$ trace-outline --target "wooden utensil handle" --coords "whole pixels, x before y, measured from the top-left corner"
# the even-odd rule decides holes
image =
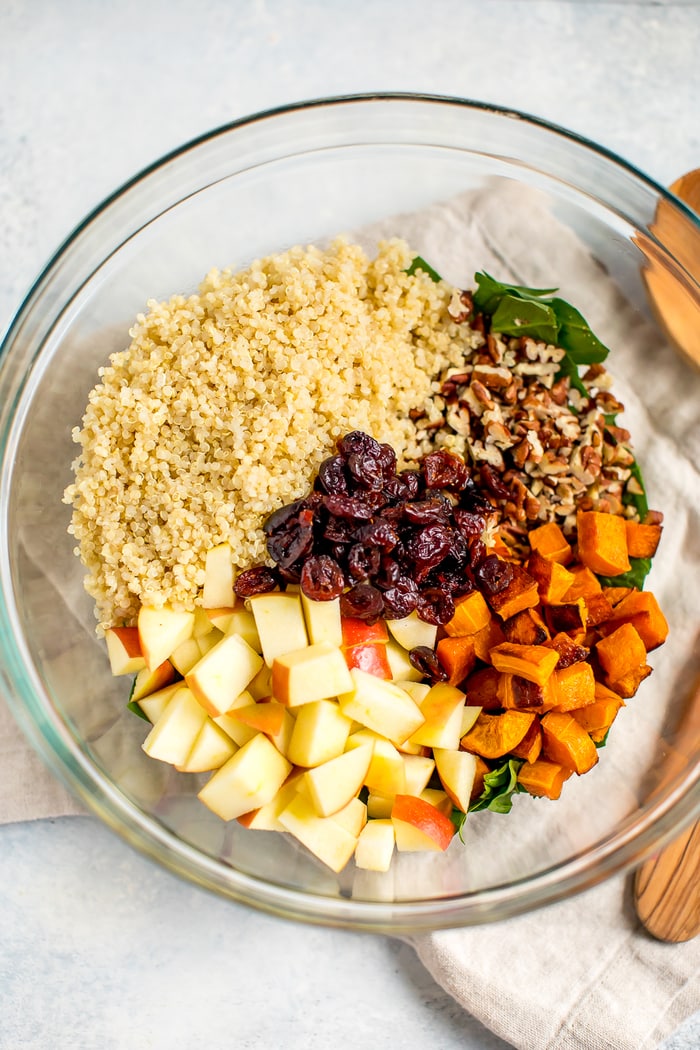
[[[634,887],[636,910],[641,921],[649,932],[658,939],[669,942],[687,941],[700,933],[700,823],[695,822],[676,839],[640,867],[636,873]]]

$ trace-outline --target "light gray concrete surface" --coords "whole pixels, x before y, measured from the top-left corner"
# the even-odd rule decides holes
[[[46,259],[86,212],[137,170],[189,138],[238,116],[284,102],[355,91],[408,90],[458,95],[521,108],[599,141],[664,183],[700,162],[700,7],[695,3],[599,3],[528,0],[357,0],[352,4],[331,0],[116,0],[4,0],[0,5],[0,333]],[[495,1050],[506,1045],[468,1016],[423,971],[410,950],[396,941],[280,922],[197,891],[147,862],[88,817],[0,828],[0,1050],[222,1047],[394,1047]],[[669,1039],[665,1050],[689,1050],[700,1046],[700,1014]]]

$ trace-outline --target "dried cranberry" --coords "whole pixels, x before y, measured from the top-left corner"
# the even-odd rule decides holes
[[[322,528],[321,539],[334,543],[351,543],[354,538],[355,530],[355,526],[353,522],[346,519],[341,519],[330,516]]]
[[[493,554],[483,558],[473,570],[475,578],[480,589],[488,595],[496,595],[505,589],[511,581],[513,573],[511,565],[506,561]]]
[[[302,565],[298,564],[294,564],[284,568],[278,566],[277,569],[281,580],[286,584],[298,584],[300,581]]]
[[[417,603],[418,616],[426,622],[437,625],[441,625],[447,623],[453,618],[455,611],[454,601],[451,594],[447,591],[439,588],[427,588],[419,592]]]
[[[506,499],[510,498],[510,491],[501,478],[495,469],[488,464],[481,464],[480,469],[480,478],[482,485],[498,499]]]
[[[391,478],[385,483],[384,492],[390,499],[404,501],[408,501],[415,500],[421,491],[422,483],[422,477],[418,471],[403,471],[398,476]]]
[[[453,528],[449,530],[450,532],[450,548],[448,557],[453,568],[462,568],[470,561],[470,548],[468,542],[458,530]]]
[[[517,675],[513,675],[512,679],[513,701],[516,708],[523,709],[543,706],[544,696],[542,687]]]
[[[386,555],[381,556],[379,569],[375,574],[375,583],[383,589],[388,589],[396,585],[402,577],[401,569],[397,561],[393,558]]]
[[[339,453],[347,458],[353,454],[364,453],[377,454],[380,448],[380,444],[370,435],[362,431],[356,431],[350,432],[336,442],[336,446]]]
[[[336,517],[354,520],[370,520],[373,516],[375,510],[370,501],[357,496],[333,495],[324,496],[324,505],[330,514]]]
[[[427,487],[431,488],[461,491],[467,483],[469,476],[469,469],[463,460],[455,455],[444,450],[428,453],[422,460],[421,469]]]
[[[412,524],[430,524],[434,523],[447,524],[450,514],[450,508],[444,500],[430,499],[406,504],[403,508],[403,517]]]
[[[480,514],[458,507],[453,509],[453,516],[458,528],[464,537],[469,537],[481,534],[485,528],[486,524],[486,519]]]
[[[412,562],[415,572],[416,579],[419,581],[427,575],[431,568],[440,563],[448,554],[451,548],[451,534],[449,529],[445,526],[435,524],[427,526],[411,535],[405,545],[405,556]]]
[[[302,592],[310,599],[316,601],[326,601],[334,599],[342,594],[345,582],[342,570],[334,559],[326,555],[308,557],[303,567],[300,580]]]
[[[487,555],[487,549],[480,537],[471,537],[469,541],[470,558],[472,566],[476,567],[482,562]]]
[[[434,650],[427,646],[419,646],[409,651],[409,660],[413,667],[417,670],[426,678],[433,682],[445,682],[449,676],[441,666]]]
[[[463,572],[457,571],[437,570],[430,574],[428,582],[431,587],[435,587],[448,593],[455,597],[468,593],[474,589],[473,581]]]
[[[384,553],[388,553],[394,549],[399,541],[399,535],[396,529],[389,521],[381,519],[362,526],[357,529],[356,536],[357,541],[365,545],[378,547]]]
[[[318,480],[324,491],[330,495],[344,495],[348,493],[348,485],[345,470],[345,459],[339,455],[326,458],[321,464],[318,471]]]
[[[311,552],[313,545],[313,512],[309,510],[302,510],[296,517],[287,521],[284,526],[271,533],[267,540],[267,549],[272,559],[281,567],[286,568]]]
[[[384,605],[381,592],[371,584],[365,583],[359,583],[341,595],[340,602],[341,615],[347,617],[355,617],[371,624],[381,618]]]
[[[237,577],[234,584],[234,590],[237,596],[244,598],[273,591],[278,587],[278,581],[275,572],[266,566],[256,566],[240,573]]]
[[[349,573],[356,580],[362,580],[375,575],[379,571],[381,558],[380,550],[375,547],[370,547],[362,543],[356,543],[348,550],[347,561]]]
[[[264,533],[268,536],[277,531],[286,527],[291,520],[296,518],[301,511],[305,509],[306,505],[306,501],[302,499],[279,508],[268,517],[263,526]]]
[[[409,615],[415,610],[417,606],[419,593],[418,588],[414,581],[408,577],[400,577],[394,585],[383,590],[384,610],[385,616],[389,619],[401,619]]]

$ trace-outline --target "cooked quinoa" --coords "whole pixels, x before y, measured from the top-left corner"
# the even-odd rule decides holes
[[[266,559],[262,522],[275,509],[303,495],[322,460],[332,452],[339,436],[359,428],[394,446],[402,466],[414,461],[423,450],[410,415],[425,407],[444,369],[461,366],[465,352],[481,344],[482,336],[452,319],[447,309],[455,290],[445,283],[435,284],[424,272],[406,273],[414,254],[402,240],[382,242],[373,261],[357,246],[338,240],[327,251],[300,247],[257,261],[242,272],[212,270],[195,295],[148,302],[148,313],[138,316],[128,349],[113,355],[91,394],[81,426],[72,435],[82,449],[74,464],[75,480],[63,497],[73,508],[71,531],[87,573],[85,587],[94,600],[101,627],[133,622],[140,604],[193,608],[203,584],[206,550],[228,540],[239,568]]]

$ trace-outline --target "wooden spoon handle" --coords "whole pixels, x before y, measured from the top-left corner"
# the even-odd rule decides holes
[[[657,939],[669,942],[688,941],[700,933],[700,823],[696,822],[658,853],[643,864],[636,872],[634,885],[635,903],[638,916],[648,931]]]

